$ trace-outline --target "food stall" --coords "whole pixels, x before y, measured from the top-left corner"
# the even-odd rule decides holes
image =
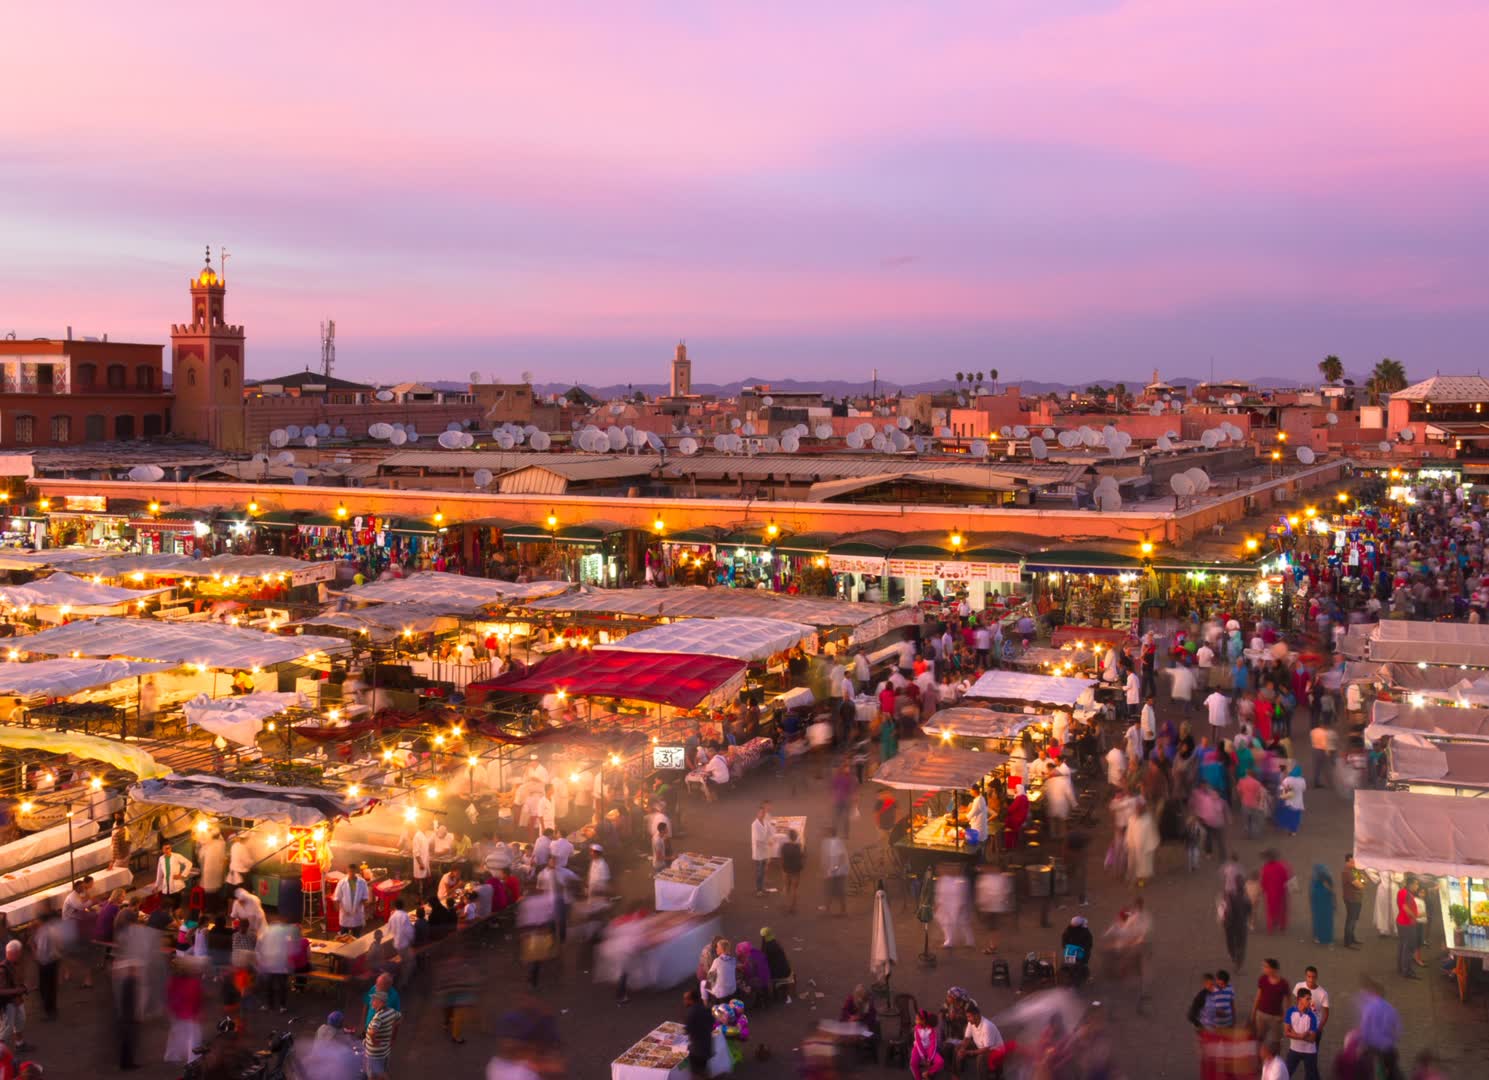
[[[1381,620],[1369,628],[1366,638],[1366,658],[1372,661],[1477,667],[1489,666],[1489,625],[1449,622],[1394,620]]]
[[[628,1049],[611,1064],[611,1080],[680,1080],[695,1075],[688,1066],[688,1035],[682,1023],[667,1020]],[[726,1038],[721,1028],[715,1026],[712,1037],[712,1054],[708,1063],[707,1076],[719,1076],[732,1070],[732,1061]]]
[[[732,894],[734,886],[733,860],[726,857],[689,853],[678,854],[671,865],[654,876],[654,897],[656,911],[688,911],[698,915],[717,911]]]
[[[938,710],[921,726],[925,734],[949,744],[954,739],[957,745],[1011,754],[1022,743],[1025,732],[1033,732],[1041,743],[1047,740],[1048,714],[1029,712],[1011,712],[975,707],[954,707]]]
[[[1416,735],[1434,741],[1489,742],[1489,709],[1467,708],[1422,704],[1377,701],[1372,704],[1371,719],[1365,730],[1365,738],[1371,742],[1389,736]]]
[[[1450,742],[1434,743],[1415,735],[1403,735],[1392,739],[1387,756],[1387,777],[1391,784],[1417,793],[1476,797],[1489,791],[1489,744],[1466,742]]]
[[[987,837],[979,837],[977,843],[969,843],[965,818],[957,796],[972,789],[1009,760],[1005,754],[926,744],[912,745],[883,764],[872,778],[874,782],[892,789],[920,793],[912,804],[906,834],[893,842],[904,858],[917,868],[946,859],[976,860]]]
[[[1094,698],[1095,679],[1044,675],[1003,670],[992,670],[984,673],[968,690],[964,697],[1013,703],[1021,706],[1032,704],[1069,709],[1079,718],[1095,711]]]
[[[1481,969],[1489,953],[1489,841],[1484,804],[1476,798],[1363,789],[1355,792],[1354,835],[1353,849],[1356,865],[1364,869],[1425,877],[1437,897],[1438,911],[1429,913],[1429,928],[1436,924],[1443,932],[1442,942],[1455,960],[1455,971],[1461,1000],[1467,1001],[1473,969]]]

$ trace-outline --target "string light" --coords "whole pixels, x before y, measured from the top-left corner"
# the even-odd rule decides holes
[[[360,785],[353,783],[347,787],[347,795],[352,798],[357,798],[360,794]]]
[[[335,516],[341,520],[345,520],[348,515],[348,511],[344,504],[339,503],[335,511]]]

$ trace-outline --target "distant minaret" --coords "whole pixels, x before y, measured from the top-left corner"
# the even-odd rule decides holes
[[[691,363],[688,358],[686,344],[680,341],[677,345],[671,367],[671,383],[670,388],[672,397],[685,397],[691,395]]]

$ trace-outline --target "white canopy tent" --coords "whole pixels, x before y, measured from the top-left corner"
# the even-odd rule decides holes
[[[17,640],[16,646],[29,654],[66,656],[75,652],[84,657],[123,657],[181,664],[199,664],[211,668],[248,670],[298,660],[319,652],[333,653],[345,650],[348,644],[339,638],[307,635],[283,636],[217,623],[196,622],[179,624],[140,619],[105,618],[75,622]]]
[[[1012,713],[972,707],[954,707],[938,710],[923,723],[922,728],[925,733],[933,736],[948,735],[978,739],[1016,739],[1024,730],[1045,720],[1046,715],[1038,713]]]
[[[1489,875],[1489,804],[1473,798],[1366,789],[1355,791],[1353,852],[1358,866],[1372,870],[1483,878]]]
[[[1097,684],[1095,679],[1048,676],[1002,670],[986,671],[966,693],[965,697],[1024,701],[1071,707],[1091,702],[1094,698],[1092,688]]]
[[[11,662],[0,664],[0,693],[25,698],[40,695],[62,698],[138,676],[168,670],[175,665],[169,663],[135,662],[118,660],[58,658],[27,663]]]
[[[252,746],[266,719],[300,703],[302,697],[297,693],[265,692],[215,699],[203,694],[183,704],[183,712],[188,722],[224,739],[241,745]]]
[[[932,791],[969,789],[1009,759],[1006,754],[923,744],[907,749],[883,764],[872,778],[873,782],[895,789]]]
[[[409,601],[405,602],[374,604],[359,608],[342,611],[329,610],[299,621],[293,625],[334,627],[359,633],[377,641],[392,640],[405,630],[416,633],[443,632],[458,627],[458,617],[446,613],[447,604]]]
[[[1395,620],[1379,622],[1370,631],[1367,646],[1368,659],[1384,662],[1397,661],[1411,663],[1424,662],[1428,664],[1489,666],[1489,625],[1477,624]]]
[[[429,571],[416,573],[406,577],[373,582],[344,590],[340,595],[359,603],[395,603],[418,602],[447,614],[475,614],[488,605],[520,603],[554,596],[569,589],[569,583],[560,581],[515,583],[442,572]]]
[[[721,656],[748,661],[760,661],[806,641],[815,641],[816,629],[808,625],[765,618],[731,617],[718,619],[690,619],[650,628],[630,634],[616,644],[599,646],[600,649],[617,648],[634,651],[681,653]]]
[[[1464,708],[1449,706],[1376,701],[1373,705],[1371,720],[1364,733],[1367,740],[1373,741],[1385,737],[1412,734],[1435,739],[1489,742],[1489,709]]]
[[[63,572],[58,572],[44,579],[23,585],[0,587],[0,602],[15,607],[30,607],[48,621],[60,621],[65,614],[84,615],[98,615],[122,612],[137,601],[169,591],[165,589],[144,589],[134,590],[100,584]]]
[[[36,550],[0,549],[0,570],[38,571],[53,567],[62,566],[88,559],[96,558],[98,553],[95,549],[73,548]]]
[[[1417,735],[1405,735],[1392,740],[1388,757],[1388,776],[1393,781],[1406,784],[1414,790],[1420,788],[1489,790],[1489,745],[1473,743],[1447,743],[1435,744]]]

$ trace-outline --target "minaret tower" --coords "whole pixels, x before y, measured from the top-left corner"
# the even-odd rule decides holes
[[[205,442],[218,449],[238,451],[245,450],[243,393],[244,327],[226,323],[224,311],[226,281],[212,267],[209,245],[203,269],[189,281],[193,317],[188,324],[172,325],[172,368],[174,397],[173,431],[185,438]]]

